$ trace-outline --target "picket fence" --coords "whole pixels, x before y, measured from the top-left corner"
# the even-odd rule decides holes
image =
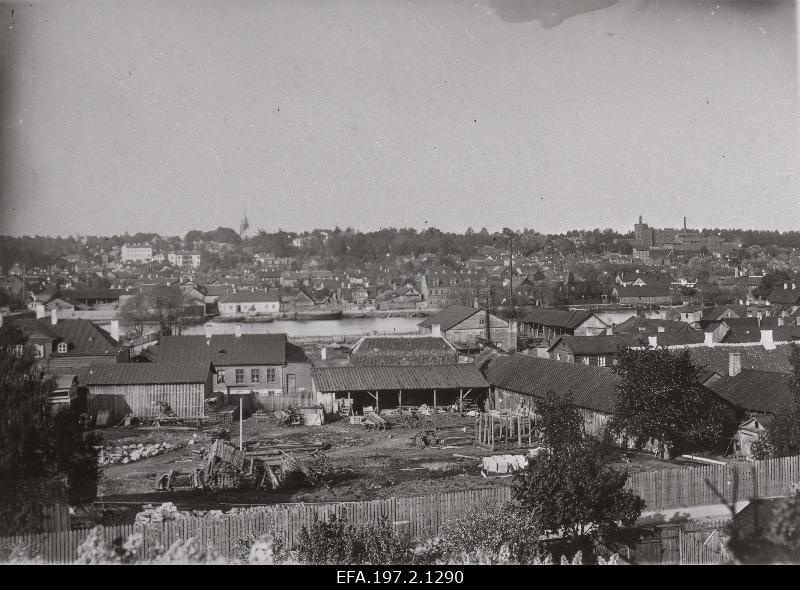
[[[106,527],[103,532],[108,541],[137,532],[142,534],[143,550],[145,554],[152,548],[169,546],[176,541],[193,537],[201,547],[213,547],[221,556],[230,557],[237,540],[271,531],[291,547],[296,547],[303,527],[308,527],[316,520],[327,521],[331,515],[346,516],[349,521],[357,523],[375,522],[385,516],[400,530],[408,532],[413,539],[434,536],[444,522],[471,506],[491,506],[511,500],[511,489],[506,485],[476,490],[417,497],[404,497],[370,501],[315,504],[284,504],[249,508],[239,512],[215,517],[190,517],[157,523]],[[20,545],[26,548],[31,555],[39,555],[46,563],[70,563],[76,561],[78,546],[88,537],[89,529],[0,538],[0,555],[8,555],[13,548]]]
[[[374,501],[309,504],[282,504],[256,507],[217,517],[190,517],[159,523],[148,523],[135,528],[131,525],[106,528],[107,538],[125,537],[135,531],[143,533],[144,551],[159,546],[167,547],[177,540],[193,537],[204,547],[210,546],[228,558],[236,541],[250,534],[259,534],[269,530],[278,535],[291,547],[295,547],[302,528],[310,525],[317,519],[325,521],[332,515],[346,515],[351,522],[359,523],[373,522],[385,516],[416,539],[435,535],[443,522],[470,506],[499,504],[511,500],[511,486],[499,485],[491,488],[426,496],[392,498]],[[708,484],[712,484],[728,502],[757,497],[763,498],[785,496],[790,493],[789,484],[800,482],[800,456],[769,460],[635,473],[629,477],[627,487],[645,500],[647,511],[711,504],[718,504],[722,501]],[[47,562],[68,563],[76,559],[78,546],[85,540],[89,530],[78,530],[0,538],[0,554],[7,554],[14,546],[22,544]],[[692,562],[707,560],[710,549],[696,550],[686,545],[686,559]],[[684,535],[690,544],[702,536],[702,531],[694,535]]]
[[[800,483],[800,456],[768,460],[663,470],[631,474],[627,487],[646,501],[646,511],[650,511],[699,505],[716,504],[723,502],[713,488],[729,503],[756,497],[764,498],[790,495],[789,483]]]

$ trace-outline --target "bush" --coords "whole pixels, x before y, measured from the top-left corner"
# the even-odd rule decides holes
[[[394,529],[392,522],[386,517],[375,523],[356,525],[349,523],[344,515],[341,519],[333,514],[327,522],[315,521],[310,528],[304,527],[300,534],[297,556],[300,563],[337,565],[341,564],[399,564],[410,563],[411,558],[410,540],[407,535],[398,534]]]
[[[521,563],[529,563],[544,554],[539,541],[541,529],[531,513],[512,503],[506,503],[499,508],[494,505],[471,507],[447,522],[441,528],[438,541],[434,546],[442,559],[452,559],[464,556],[500,556],[504,546],[508,553],[508,559]]]

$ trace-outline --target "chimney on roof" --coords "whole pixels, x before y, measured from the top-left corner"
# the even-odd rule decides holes
[[[326,360],[327,358],[327,347],[322,347],[321,352],[321,360]]]
[[[729,355],[729,376],[732,377],[736,376],[741,370],[741,352],[731,352]]]
[[[658,326],[657,328],[657,332],[660,333],[664,333],[665,331],[665,327],[663,326]]]
[[[55,326],[56,325],[58,324],[58,311],[56,306],[54,304],[54,306],[51,310],[51,325]]]
[[[41,319],[45,317],[45,308],[44,304],[38,303],[37,303],[35,307],[36,311],[36,317],[37,319]]]
[[[758,311],[756,316],[758,325],[760,326],[763,316],[762,311]]]
[[[234,331],[235,337],[237,337],[238,338],[242,336],[242,328],[241,324],[235,324]]]
[[[606,335],[608,336],[612,336],[613,334],[613,328],[609,326],[609,327],[606,328]]]
[[[783,326],[784,324],[784,320],[783,316],[779,316],[778,318],[777,316],[777,326]]]
[[[708,332],[704,332],[704,345],[707,346],[713,346],[714,344],[714,335],[713,331],[706,331]]]
[[[658,345],[657,339],[658,341],[657,336],[648,336],[648,341],[650,346],[654,348]]]
[[[431,332],[432,336],[441,337],[441,328],[440,324],[432,324],[431,327]]]
[[[775,345],[773,341],[773,332],[770,328],[770,330],[761,330],[761,342],[762,346],[766,349],[771,350],[775,349]]]
[[[120,339],[120,331],[119,320],[112,320],[110,324],[110,334],[113,340],[119,343]]]
[[[207,340],[211,340],[213,333],[213,329],[211,324],[207,322],[204,326],[204,333]]]

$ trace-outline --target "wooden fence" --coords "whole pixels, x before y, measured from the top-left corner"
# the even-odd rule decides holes
[[[333,513],[339,517],[346,514],[349,521],[357,523],[374,522],[386,515],[399,530],[407,531],[414,539],[435,535],[443,523],[468,507],[499,504],[512,499],[508,485],[476,490],[427,496],[393,498],[363,502],[350,502],[323,504],[286,504],[257,507],[217,517],[192,517],[157,523],[150,523],[135,527],[131,525],[109,527],[105,529],[106,540],[111,540],[138,532],[143,534],[143,552],[158,546],[168,547],[177,540],[194,537],[201,547],[212,547],[223,556],[230,557],[236,541],[251,534],[257,535],[269,531],[281,536],[290,547],[296,546],[302,528],[309,526],[317,519],[325,522]],[[0,539],[0,554],[7,554],[17,545],[24,546],[48,563],[68,563],[76,561],[78,547],[90,533],[87,529],[4,538]]]
[[[638,473],[630,476],[628,482],[629,487],[646,502],[646,510],[650,511],[699,505],[718,504],[722,502],[707,481],[729,502],[749,499],[755,497],[763,498],[783,496],[790,494],[789,484],[800,482],[800,456],[795,456],[769,460],[664,470]]]
[[[724,529],[732,524],[731,518],[716,520],[690,521],[676,524],[658,525],[655,529],[653,538],[644,540],[636,544],[628,557],[638,564],[657,565],[720,565],[734,563],[724,541]]]

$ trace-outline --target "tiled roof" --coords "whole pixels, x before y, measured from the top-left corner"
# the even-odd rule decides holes
[[[531,323],[568,329],[573,329],[578,327],[593,316],[591,312],[583,310],[571,310],[567,311],[551,309],[536,309],[525,316],[522,323]]]
[[[666,332],[674,332],[687,330],[691,329],[688,323],[680,321],[651,318],[643,318],[638,316],[634,316],[622,322],[614,327],[614,333],[627,334],[641,333],[651,335],[657,334],[660,327]]]
[[[795,289],[779,287],[772,290],[766,298],[771,304],[796,304],[800,299],[800,289]]]
[[[424,327],[429,327],[436,324],[440,324],[441,330],[446,331],[459,324],[477,313],[483,311],[479,308],[471,307],[460,305],[454,305],[446,308],[422,321],[418,325]]]
[[[668,284],[662,283],[654,283],[641,286],[630,286],[626,287],[619,285],[614,288],[618,297],[622,298],[627,297],[661,297],[670,296],[672,292]]]
[[[739,305],[723,305],[719,306],[716,306],[709,309],[704,312],[701,318],[702,322],[720,320],[726,310],[730,310],[734,313],[736,317],[742,318],[747,317],[747,307]]]
[[[723,375],[729,375],[729,354],[739,352],[742,369],[754,369],[778,372],[791,372],[791,366],[788,359],[789,344],[776,344],[775,350],[766,349],[762,346],[749,344],[735,345],[686,347],[686,349],[698,365]],[[679,352],[684,349],[679,347],[673,350]]]
[[[619,334],[611,336],[604,335],[592,336],[581,336],[563,335],[551,346],[549,350],[554,349],[561,341],[575,355],[581,356],[612,355],[616,353],[619,348],[634,346],[640,346],[648,343],[648,339],[646,335],[630,334]]]
[[[133,294],[122,289],[81,289],[79,290],[64,290],[60,292],[60,295],[65,298],[78,300],[85,299],[117,299],[124,294]]]
[[[287,360],[287,343],[285,334],[244,334],[238,337],[234,335],[213,335],[209,341],[203,335],[183,336],[167,336],[161,338],[158,349],[158,362],[189,362],[199,360],[207,360],[217,366],[284,364]]]
[[[567,363],[520,354],[514,354],[507,356],[498,356],[490,361],[484,372],[487,380],[493,386],[516,393],[542,398],[550,390],[560,393],[570,391],[576,406],[609,414],[613,413],[616,396],[616,385],[618,378],[610,368],[579,364]]]
[[[95,385],[129,385],[152,384],[189,383],[204,383],[207,379],[212,363],[205,361],[193,361],[191,362],[140,363],[109,363],[92,365],[86,377],[86,384],[90,386]]]
[[[267,302],[280,302],[280,294],[277,290],[268,292],[258,291],[239,291],[230,294],[220,299],[220,303],[244,303]]]
[[[800,340],[800,327],[796,324],[777,326],[777,318],[763,318],[759,325],[758,318],[743,318],[741,319],[727,319],[723,321],[730,328],[721,341],[725,343],[749,343],[760,342],[761,338],[761,330],[773,330],[773,341],[787,341]]]
[[[316,367],[312,369],[312,375],[317,390],[323,392],[348,391],[403,390],[453,389],[487,388],[488,384],[477,368],[471,363],[458,364],[419,366],[386,366]]]
[[[447,364],[457,362],[458,354],[454,347],[442,337],[430,336],[366,336],[359,340],[354,346],[351,353],[351,361],[353,365],[418,365]]]
[[[724,375],[708,387],[735,405],[746,410],[773,414],[781,410],[784,405],[791,400],[791,393],[788,386],[789,373],[785,373],[747,369],[742,369],[737,375],[733,376]]]
[[[120,344],[111,337],[109,333],[98,327],[90,321],[81,319],[59,319],[56,325],[52,325],[50,317],[46,318],[17,320],[14,322],[25,332],[30,335],[43,335],[68,344],[68,354],[112,354],[120,350]]]

